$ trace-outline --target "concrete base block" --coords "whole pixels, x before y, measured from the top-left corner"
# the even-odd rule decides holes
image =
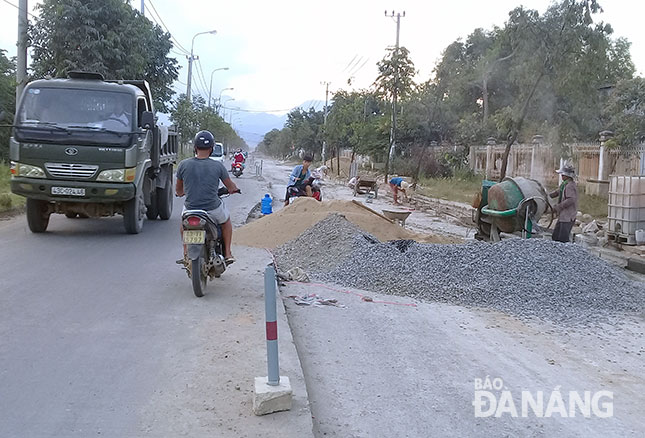
[[[608,199],[609,195],[609,181],[595,180],[588,180],[585,184],[585,194],[592,195]]]
[[[289,378],[285,376],[280,376],[280,381],[279,385],[275,386],[268,385],[268,377],[255,377],[255,387],[253,399],[253,411],[255,415],[263,415],[280,411],[290,410],[292,405],[292,389],[290,383]]]

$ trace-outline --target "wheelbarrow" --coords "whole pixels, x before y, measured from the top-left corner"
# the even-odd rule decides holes
[[[403,227],[405,227],[405,223],[407,219],[412,212],[408,210],[387,210],[382,210],[384,216],[389,219],[399,224]]]
[[[367,177],[357,177],[357,180],[354,186],[353,196],[356,196],[358,194],[368,194],[372,191],[374,194],[374,199],[376,199],[378,195],[378,185],[376,179]]]

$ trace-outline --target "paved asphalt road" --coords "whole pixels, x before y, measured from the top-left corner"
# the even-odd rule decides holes
[[[101,219],[69,219],[62,215],[52,215],[47,233],[33,234],[28,229],[24,215],[0,222],[0,408],[0,437],[61,436],[265,436],[266,421],[280,422],[280,416],[254,417],[250,412],[252,377],[265,373],[262,293],[245,282],[251,270],[240,260],[218,281],[210,284],[206,298],[194,298],[188,277],[174,262],[180,257],[179,222],[182,200],[175,198],[173,217],[168,221],[146,221],[142,234],[125,235],[121,216]],[[236,181],[244,193],[226,199],[236,225],[244,221],[251,206],[260,200],[258,182],[246,175]],[[305,395],[295,405],[309,425],[299,436],[312,431]],[[258,276],[266,261],[254,260],[253,275]],[[247,339],[237,335],[236,327],[255,333]],[[296,371],[289,371],[293,381],[297,381]],[[234,398],[222,397],[230,390]],[[299,370],[297,359],[290,364]]]

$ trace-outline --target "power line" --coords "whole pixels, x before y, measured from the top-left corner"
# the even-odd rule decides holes
[[[184,51],[186,55],[190,53],[190,52],[184,48],[172,34],[161,17],[161,16],[157,11],[154,5],[151,0],[143,0],[149,4],[159,20],[163,28],[170,34],[171,38],[176,45],[179,49]]]
[[[200,60],[198,57],[197,61],[198,71],[198,76],[202,82],[202,84],[205,90],[208,91],[209,89],[208,85],[207,85],[203,71],[202,65]]]
[[[358,55],[357,53],[352,59],[341,73],[347,70],[357,57]]]
[[[7,0],[2,0],[3,2],[8,4],[19,10],[20,10],[20,7],[17,5]],[[39,18],[30,12],[28,11],[27,11],[27,14],[33,17],[34,18]]]
[[[369,60],[369,58],[367,58],[359,67],[350,73],[348,74],[351,76],[355,75],[359,71],[362,69]]]

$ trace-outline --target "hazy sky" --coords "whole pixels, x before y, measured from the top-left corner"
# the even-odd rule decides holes
[[[252,110],[287,110],[308,100],[318,100],[317,108],[321,108],[325,97],[323,81],[331,82],[330,91],[350,88],[346,82],[352,77],[352,88],[367,88],[377,76],[376,62],[384,56],[386,47],[395,43],[396,21],[384,16],[384,11],[406,12],[401,21],[400,44],[407,47],[418,71],[418,81],[427,80],[446,46],[459,37],[464,38],[477,27],[489,29],[494,25],[503,25],[510,10],[519,5],[544,11],[551,1],[545,0],[450,0],[446,1],[418,0],[383,1],[379,0],[329,0],[318,2],[302,0],[239,0],[223,2],[208,0],[145,0],[146,15],[159,21],[150,5],[152,4],[173,36],[185,49],[190,50],[192,37],[198,32],[216,29],[217,35],[201,35],[195,38],[194,53],[201,57],[193,76],[193,91],[207,95],[212,70],[221,67],[230,67],[229,71],[216,71],[213,76],[212,94],[217,97],[222,89],[230,87],[223,95],[234,99],[226,105]],[[645,72],[645,34],[642,30],[642,19],[645,15],[645,0],[600,0],[605,12],[597,18],[612,24],[616,36],[623,36],[632,42],[631,54],[639,73]],[[17,10],[6,2],[17,4],[19,0],[0,0],[0,47],[15,55]],[[176,48],[174,54],[182,66],[179,81],[174,88],[179,92],[186,92],[187,61],[180,48]],[[141,0],[132,0],[133,7],[140,8]],[[198,74],[201,68],[206,84],[202,83]],[[29,0],[30,10],[38,2]]]

